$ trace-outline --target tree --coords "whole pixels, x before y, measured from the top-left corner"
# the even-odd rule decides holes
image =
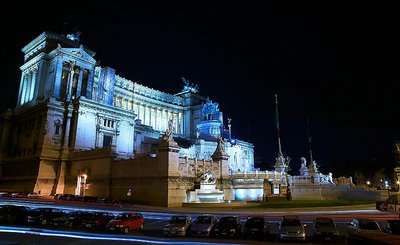
[[[358,170],[354,172],[354,178],[357,185],[362,185],[366,183],[366,179],[364,175],[361,171]]]

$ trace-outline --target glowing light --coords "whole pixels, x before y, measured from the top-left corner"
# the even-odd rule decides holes
[[[15,233],[26,234],[30,234],[42,236],[46,236],[63,237],[84,239],[97,240],[123,241],[144,243],[157,244],[216,244],[214,243],[205,243],[204,241],[198,242],[194,241],[188,242],[166,241],[162,241],[154,239],[148,239],[141,237],[136,237],[132,236],[128,237],[123,235],[99,234],[88,233],[80,232],[72,232],[55,230],[39,229],[26,228],[18,227],[14,227],[0,226],[0,232]]]

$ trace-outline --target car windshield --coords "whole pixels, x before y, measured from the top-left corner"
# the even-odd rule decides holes
[[[236,217],[222,217],[221,219],[220,217],[220,222],[225,223],[236,223]]]
[[[196,220],[196,223],[201,224],[211,224],[212,220],[213,219],[209,216],[198,216]]]
[[[364,221],[360,221],[360,229],[369,230],[380,230],[380,229],[376,222],[375,222],[371,220],[362,220]]]
[[[263,225],[264,223],[264,219],[262,218],[258,218],[259,217],[255,218],[251,218],[247,220],[247,224],[252,225]]]
[[[301,226],[301,224],[300,220],[296,219],[283,219],[281,223],[281,226]]]
[[[119,220],[129,220],[129,214],[120,214],[114,219]]]
[[[170,219],[169,223],[175,223],[173,224],[181,223],[185,223],[186,221],[186,216],[174,216]]]
[[[328,219],[317,219],[315,223],[315,226],[318,227],[335,227],[335,225],[333,221],[334,220]]]

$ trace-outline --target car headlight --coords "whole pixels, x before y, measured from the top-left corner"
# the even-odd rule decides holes
[[[231,234],[232,233],[235,233],[236,229],[230,229]]]

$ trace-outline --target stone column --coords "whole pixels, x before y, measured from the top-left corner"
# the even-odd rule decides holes
[[[160,124],[160,113],[158,108],[155,108],[155,117],[156,115],[155,122],[155,128],[156,130],[160,130],[159,126]]]
[[[21,105],[23,104],[22,99],[23,101],[23,96],[25,81],[25,72],[23,71],[21,76],[20,85],[18,96],[18,98],[17,105]]]
[[[177,118],[178,122],[178,133],[182,134],[183,133],[182,130],[182,115],[179,111],[178,116],[178,120]]]
[[[34,68],[32,72],[32,78],[29,94],[30,94],[29,97],[29,101],[31,101],[33,99],[34,91],[36,84],[37,70],[38,72],[37,68]]]
[[[87,82],[86,95],[85,97],[89,99],[93,99],[92,96],[93,91],[91,90],[93,90],[94,74],[94,70],[89,70],[88,80]]]
[[[61,57],[59,57],[57,63],[56,70],[56,74],[54,84],[53,96],[57,98],[60,98],[60,94],[61,84],[63,69],[63,61]]]
[[[24,103],[28,102],[29,100],[30,85],[31,81],[31,74],[29,71],[26,77],[25,85],[24,98]]]
[[[166,112],[166,117],[165,130],[168,128],[169,116],[169,111],[168,110],[164,111]]]
[[[140,107],[141,107],[139,102],[138,104],[137,102],[137,118],[141,120],[142,120],[141,110]]]
[[[153,126],[152,123],[153,122],[152,117],[152,107],[148,107],[149,111],[149,123],[148,124],[149,126]]]
[[[79,97],[81,94],[82,83],[83,75],[83,69],[80,69],[79,71],[78,86],[77,84],[76,98],[80,98]]]
[[[68,80],[69,80],[67,84],[67,100],[68,102],[71,98],[72,94],[72,88],[74,72],[74,65],[75,67],[74,63],[71,63],[69,78]]]

